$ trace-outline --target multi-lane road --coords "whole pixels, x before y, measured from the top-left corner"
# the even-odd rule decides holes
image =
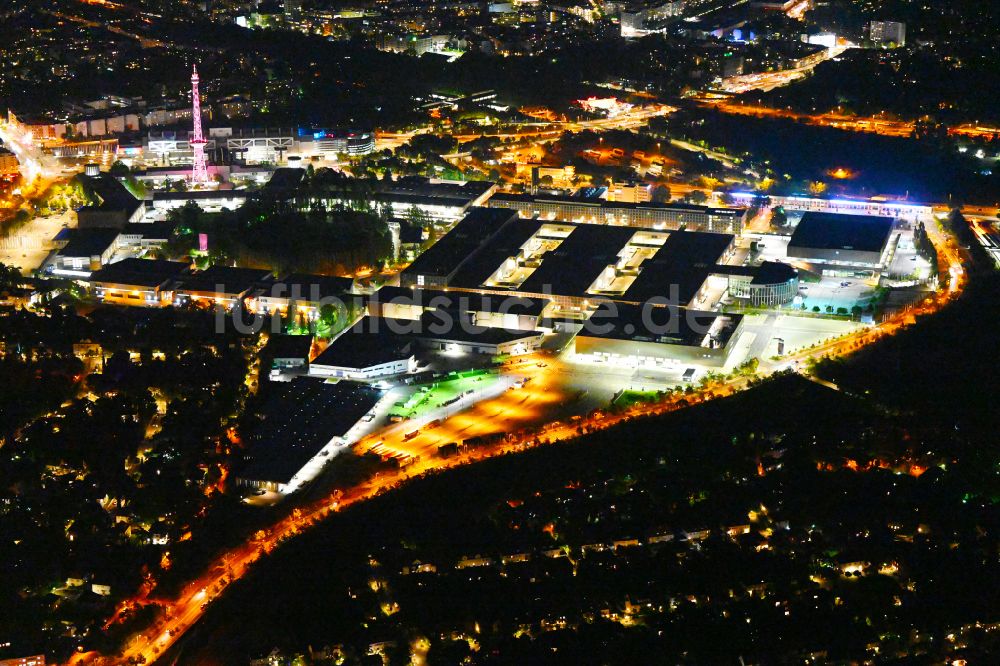
[[[839,57],[854,45],[844,43],[836,45],[826,50],[820,57],[812,59],[806,65],[772,72],[764,72],[730,77],[723,80],[720,89],[728,93],[736,94],[754,91],[766,92],[792,83],[811,73],[813,69],[821,63]]]
[[[516,129],[491,131],[487,128],[479,132],[469,132],[451,135],[461,143],[484,137],[494,137],[508,140],[515,139],[531,138],[541,141],[549,141],[558,139],[564,131],[577,132],[588,130],[598,132],[635,129],[645,126],[653,118],[667,115],[677,110],[675,107],[654,103],[626,111],[612,117],[575,121],[557,121],[519,124]],[[416,135],[430,131],[429,126],[406,132],[376,132],[377,145],[380,150],[386,148],[393,149],[406,143]]]
[[[851,131],[879,134],[884,136],[907,137],[912,135],[916,127],[915,122],[890,118],[885,116],[861,117],[832,112],[809,114],[792,110],[748,104],[716,96],[702,98],[701,102],[730,114],[750,116],[760,118],[780,118],[793,120],[810,125],[830,127]]]

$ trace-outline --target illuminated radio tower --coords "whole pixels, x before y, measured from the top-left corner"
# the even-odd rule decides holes
[[[207,183],[209,180],[205,150],[206,141],[203,135],[199,85],[199,76],[195,64],[192,75],[192,100],[193,134],[191,144],[193,151],[193,165],[191,179],[193,183]]]

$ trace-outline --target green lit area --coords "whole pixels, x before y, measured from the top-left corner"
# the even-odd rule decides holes
[[[407,419],[416,419],[434,410],[452,404],[469,392],[481,391],[490,388],[499,381],[499,376],[483,371],[472,371],[466,373],[462,373],[425,386],[421,387],[404,402],[393,407],[389,415]]]

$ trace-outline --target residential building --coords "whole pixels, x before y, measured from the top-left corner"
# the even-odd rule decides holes
[[[891,21],[871,21],[868,26],[868,31],[869,39],[874,43],[879,45],[901,47],[906,45],[906,23]]]

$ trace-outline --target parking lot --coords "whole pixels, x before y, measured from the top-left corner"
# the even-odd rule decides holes
[[[19,267],[24,273],[28,273],[40,267],[48,256],[51,250],[51,240],[66,226],[75,226],[76,218],[75,212],[71,211],[44,217],[36,217],[15,235],[18,239],[8,239],[9,246],[5,248],[0,247],[0,263]]]
[[[853,278],[824,277],[817,283],[803,283],[800,287],[800,299],[796,304],[797,308],[803,305],[807,311],[820,312],[836,312],[841,308],[846,309],[849,313],[855,305],[865,306],[875,294],[875,284],[870,281]]]
[[[901,281],[926,279],[930,274],[930,264],[923,258],[919,256],[914,245],[912,232],[907,229],[899,233],[899,241],[886,275],[892,279]]]

